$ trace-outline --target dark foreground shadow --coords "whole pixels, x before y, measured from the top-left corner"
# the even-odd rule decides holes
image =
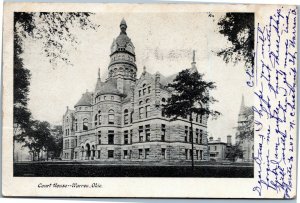
[[[194,170],[189,166],[185,165],[181,166],[161,166],[153,165],[155,166],[135,165],[101,165],[77,163],[44,163],[14,163],[14,176],[25,177],[209,177],[213,178],[217,177],[222,178],[252,178],[254,173],[253,165],[228,165],[224,166],[218,165],[203,165],[195,166]]]

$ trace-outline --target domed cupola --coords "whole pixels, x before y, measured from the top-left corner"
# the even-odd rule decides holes
[[[123,18],[120,24],[120,32],[119,36],[115,39],[114,39],[112,44],[111,47],[111,52],[110,56],[111,60],[108,68],[109,70],[109,78],[122,78],[126,80],[136,81],[136,76],[137,68],[135,62],[136,61],[135,54],[135,48],[131,40],[127,35],[126,30],[127,30],[127,26],[126,22]]]

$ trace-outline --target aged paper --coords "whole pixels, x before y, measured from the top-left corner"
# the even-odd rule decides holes
[[[3,196],[127,197],[227,198],[296,198],[296,126],[297,22],[298,12],[296,6],[266,5],[165,4],[77,4],[35,3],[4,3],[3,82],[3,144],[2,148]]]

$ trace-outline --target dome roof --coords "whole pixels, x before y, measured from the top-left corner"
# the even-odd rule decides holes
[[[123,18],[120,24],[120,27],[121,31],[118,37],[113,42],[111,46],[111,54],[112,54],[117,51],[125,51],[130,52],[130,53],[135,55],[134,50],[134,46],[130,39],[127,35],[126,31],[127,27],[126,21]]]
[[[92,93],[88,92],[84,93],[80,99],[76,104],[74,107],[81,106],[91,106],[92,98]]]
[[[122,47],[125,48],[128,43],[131,43],[131,39],[128,37],[126,33],[122,33],[121,31],[120,35],[116,38],[116,43],[118,47]]]

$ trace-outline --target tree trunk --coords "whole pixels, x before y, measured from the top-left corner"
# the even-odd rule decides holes
[[[193,123],[192,112],[190,115],[190,125],[191,129],[189,130],[191,130],[190,134],[191,138],[192,151],[191,155],[192,155],[191,159],[192,157],[192,172],[194,172],[194,145],[193,130]]]

